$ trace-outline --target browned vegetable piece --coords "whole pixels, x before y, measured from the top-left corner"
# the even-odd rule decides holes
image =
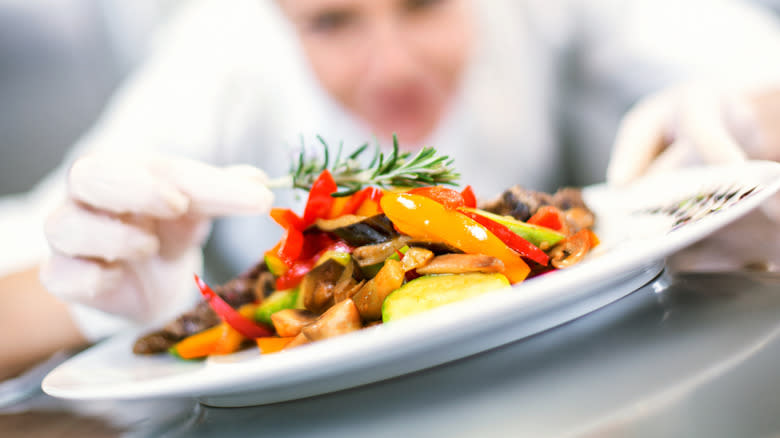
[[[324,313],[316,320],[302,328],[301,334],[311,341],[316,341],[337,336],[361,329],[362,325],[359,314],[354,302],[350,298],[334,305]]]
[[[366,284],[367,280],[362,280],[359,282],[353,282],[347,287],[343,289],[340,289],[334,293],[334,302],[337,303],[345,300],[346,299],[351,298]]]
[[[360,222],[366,218],[365,216],[360,216],[348,214],[346,215],[342,215],[336,218],[332,219],[328,219],[318,218],[314,223],[317,228],[324,231],[331,232],[336,229],[341,228]]]
[[[275,276],[270,272],[265,271],[259,274],[254,286],[253,291],[256,302],[262,302],[264,298],[271,294],[275,289]]]
[[[564,216],[567,223],[572,231],[575,232],[585,228],[591,228],[594,223],[594,217],[593,213],[585,208],[579,207],[572,207],[564,212]]]
[[[336,283],[333,289],[333,301],[336,303],[350,297],[347,292],[353,288],[358,283],[354,278],[355,272],[360,270],[356,270],[354,260],[350,259]]]
[[[361,267],[373,265],[383,262],[397,250],[401,248],[408,243],[411,237],[402,235],[386,242],[370,245],[362,246],[354,249],[352,253],[352,257]]]
[[[144,335],[135,342],[133,349],[134,354],[152,354],[165,352],[176,343],[189,336],[219,324],[221,320],[206,301],[201,301],[192,309],[182,314],[168,323],[161,329]],[[274,285],[274,278],[264,262],[260,262],[249,270],[223,285],[214,287],[215,292],[235,308],[257,300],[273,291]]]
[[[405,273],[400,262],[392,259],[388,259],[375,277],[370,280],[352,297],[359,313],[364,321],[373,321],[381,318],[381,311],[382,305],[386,297],[391,293],[401,287],[405,278]]]
[[[433,252],[434,255],[448,254],[453,253],[463,253],[460,250],[443,242],[425,241],[419,239],[415,239],[406,244],[410,247],[415,247],[427,249]]]
[[[149,333],[143,336],[136,341],[133,347],[133,353],[138,354],[153,354],[166,351],[178,342],[183,339],[183,337],[174,335],[164,330],[160,330],[155,332]]]
[[[588,210],[582,196],[582,191],[580,188],[570,187],[565,187],[557,190],[552,197],[552,204],[564,211],[573,208],[582,208]]]
[[[302,345],[309,343],[311,341],[301,332],[291,341],[285,346],[284,350],[286,350]]]
[[[581,208],[587,211],[587,207],[582,197],[582,190],[578,188],[562,188],[552,195],[523,188],[519,186],[513,186],[494,199],[481,204],[481,209],[503,216],[510,216],[522,221],[527,221],[541,206],[552,205],[564,211],[574,208]]]
[[[578,232],[568,237],[557,244],[549,253],[551,264],[556,268],[560,269],[569,267],[581,261],[589,251],[591,247],[591,241],[587,229],[582,232]]]
[[[313,312],[319,314],[328,309],[334,302],[333,292],[336,284],[345,268],[342,264],[332,259],[328,259],[305,275],[300,285],[300,292],[303,296],[304,307]]]
[[[301,309],[285,309],[274,313],[271,316],[272,323],[278,335],[284,337],[297,336],[301,331],[302,327],[314,321],[317,317],[317,315],[309,311]]]
[[[541,206],[554,204],[552,196],[546,193],[526,189],[516,185],[508,189],[496,198],[480,205],[481,209],[503,216],[511,216],[518,220],[525,221],[529,219]]]
[[[330,232],[336,235],[346,242],[351,246],[355,247],[380,243],[393,239],[399,234],[394,228],[392,223],[384,213],[369,217],[363,217],[350,215],[346,215],[332,220],[322,220],[315,222],[316,226],[321,230]]]
[[[428,264],[416,270],[417,273],[422,275],[435,274],[446,274],[450,273],[455,274],[483,272],[482,273],[500,272],[504,270],[504,265],[502,261],[495,257],[479,254],[447,254],[434,257]]]
[[[428,249],[417,247],[411,247],[404,255],[401,261],[402,268],[405,272],[425,266],[428,263],[434,258],[434,253]]]

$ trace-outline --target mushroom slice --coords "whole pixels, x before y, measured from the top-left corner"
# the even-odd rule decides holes
[[[501,272],[505,269],[502,261],[495,257],[479,254],[447,254],[434,257],[427,265],[416,269],[417,273],[422,275],[451,273],[455,274],[480,272],[484,273]]]
[[[383,262],[397,250],[401,248],[409,242],[410,237],[402,235],[386,242],[370,245],[362,246],[354,249],[352,253],[352,257],[361,267],[368,266]]]
[[[576,231],[587,228],[591,228],[593,226],[595,219],[593,213],[585,208],[579,207],[572,207],[564,212],[565,219],[570,228]]]
[[[360,315],[364,321],[371,321],[380,319],[382,305],[386,297],[391,293],[401,287],[405,278],[405,272],[402,267],[400,262],[392,259],[388,259],[375,277],[370,280],[354,294],[352,298]]]
[[[284,337],[297,336],[301,331],[302,327],[312,322],[317,318],[316,314],[306,310],[300,309],[284,309],[271,314],[271,320],[276,331],[280,336]]]
[[[581,261],[589,251],[591,247],[591,241],[587,230],[583,230],[568,237],[557,244],[550,252],[550,263],[556,268],[561,269],[569,267]]]
[[[315,220],[314,224],[318,229],[329,232],[332,232],[337,229],[347,227],[360,222],[367,218],[366,217],[346,214],[333,219],[327,219],[319,218]]]
[[[340,279],[345,267],[334,259],[329,259],[313,269],[305,275],[300,285],[300,293],[303,294],[303,302],[305,308],[317,314],[321,313],[330,307],[334,302],[334,298],[333,294],[337,281]]]
[[[405,272],[422,267],[429,263],[434,257],[434,253],[428,249],[417,247],[411,247],[404,255],[401,261],[401,266]]]
[[[341,275],[333,288],[333,297],[334,303],[337,303],[351,297],[350,291],[353,294],[355,286],[359,282],[354,278],[354,274],[360,270],[355,270],[355,263],[351,259],[345,267]]]
[[[301,345],[305,345],[311,341],[301,332],[285,346],[283,350],[287,350]]]
[[[313,322],[303,327],[301,333],[308,339],[312,341],[316,341],[337,336],[361,329],[362,327],[360,316],[354,302],[349,298],[334,305]]]

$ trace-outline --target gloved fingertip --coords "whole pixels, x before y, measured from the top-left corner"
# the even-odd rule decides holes
[[[246,179],[250,181],[254,181],[258,182],[263,185],[266,185],[268,183],[269,179],[266,173],[260,169],[256,167],[248,165],[236,165],[234,166],[230,166],[225,169],[225,171],[238,176]]]
[[[69,193],[71,198],[99,210],[118,214],[131,213],[149,215],[160,218],[172,218],[182,215],[188,210],[190,199],[175,186],[152,171],[152,165],[142,157],[130,156],[126,157],[87,155],[77,160],[71,168],[68,180]]]
[[[153,215],[159,218],[168,219],[178,217],[184,214],[189,210],[191,202],[190,198],[171,185],[164,183],[160,183],[159,196],[159,205]]]

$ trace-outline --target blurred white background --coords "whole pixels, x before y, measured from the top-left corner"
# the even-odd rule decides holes
[[[65,152],[92,123],[114,89],[140,59],[153,36],[155,28],[180,4],[180,0],[0,0],[0,195],[27,190],[61,160]]]
[[[0,195],[26,191],[59,162],[66,151],[91,124],[114,89],[128,72],[141,60],[159,25],[187,0],[0,0]],[[780,0],[752,0],[774,10],[780,14]]]

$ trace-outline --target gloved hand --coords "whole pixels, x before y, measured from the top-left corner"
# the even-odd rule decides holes
[[[700,163],[721,164],[749,159],[780,160],[780,110],[780,93],[763,89],[751,95],[719,92],[707,86],[684,86],[663,91],[639,102],[624,118],[619,127],[607,172],[607,183],[617,185],[624,185],[644,174]],[[761,207],[774,220],[780,222],[780,196],[776,196]]]
[[[266,175],[258,169],[248,166],[217,168],[196,161],[162,156],[119,156],[94,155],[82,157],[73,164],[68,177],[68,200],[47,219],[45,232],[54,254],[42,268],[41,280],[49,291],[67,301],[80,303],[140,322],[157,322],[175,315],[184,302],[191,303],[193,288],[192,273],[201,270],[201,246],[208,234],[212,216],[266,213],[272,204],[273,194],[265,187]]]

